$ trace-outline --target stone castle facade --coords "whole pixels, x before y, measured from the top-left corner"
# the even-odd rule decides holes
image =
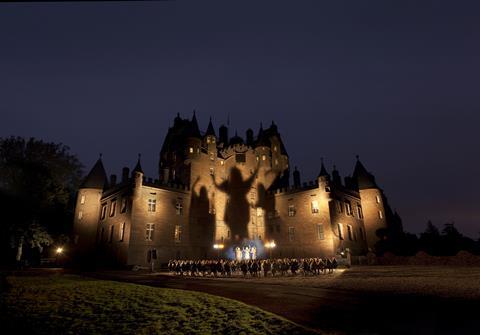
[[[150,250],[155,250],[160,264],[176,257],[190,259],[224,257],[234,258],[234,248],[255,245],[259,257],[308,257],[331,256],[347,250],[354,255],[362,255],[373,249],[384,230],[397,226],[401,229],[400,219],[390,208],[383,192],[376,184],[374,176],[366,170],[358,158],[352,176],[342,180],[336,168],[329,174],[322,161],[318,178],[310,183],[301,183],[299,171],[295,168],[291,184],[289,158],[278,129],[274,122],[267,130],[261,127],[255,137],[253,130],[247,130],[245,140],[236,134],[230,138],[227,127],[222,125],[217,136],[211,120],[205,133],[200,132],[195,114],[191,120],[177,116],[167,134],[160,154],[158,179],[145,178],[139,159],[132,172],[124,167],[120,181],[113,175],[108,179],[101,158],[97,161],[78,191],[74,222],[75,246],[79,257],[125,266],[148,266]],[[265,242],[275,242],[275,247],[267,251]]]

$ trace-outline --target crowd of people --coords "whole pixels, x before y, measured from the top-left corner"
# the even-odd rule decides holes
[[[338,265],[336,258],[310,258],[298,259],[292,258],[251,260],[240,260],[242,261],[221,259],[215,260],[170,260],[168,264],[169,271],[173,274],[183,276],[193,276],[206,277],[211,276],[215,277],[219,276],[226,277],[239,276],[248,277],[264,277],[289,276],[302,275],[306,276],[333,273]]]

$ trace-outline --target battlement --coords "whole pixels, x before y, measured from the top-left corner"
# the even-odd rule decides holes
[[[304,191],[314,189],[319,187],[318,179],[313,181],[305,182],[300,186],[298,187],[293,186],[285,187],[269,190],[268,193],[270,195],[277,195],[290,194]]]

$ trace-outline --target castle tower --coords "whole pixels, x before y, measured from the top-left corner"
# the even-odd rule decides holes
[[[75,208],[74,227],[74,239],[76,255],[80,260],[86,260],[95,249],[97,229],[99,220],[102,215],[106,215],[106,208],[100,208],[100,201],[104,189],[108,187],[107,176],[102,161],[100,157],[84,180],[79,189]]]
[[[376,231],[387,227],[385,208],[385,198],[382,191],[376,184],[374,176],[368,172],[360,161],[357,155],[357,160],[353,174],[353,180],[358,187],[360,195],[364,221],[367,244],[368,250],[374,250],[375,245],[379,238]]]

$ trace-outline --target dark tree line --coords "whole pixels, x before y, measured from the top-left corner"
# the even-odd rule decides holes
[[[445,223],[441,230],[429,220],[424,231],[418,236],[416,234],[400,231],[393,232],[386,229],[380,230],[377,233],[381,240],[375,245],[377,254],[382,254],[386,252],[391,252],[397,255],[406,256],[414,255],[420,251],[423,251],[433,256],[451,256],[455,255],[460,251],[466,251],[480,256],[480,238],[475,240],[461,234],[455,226],[454,222]]]
[[[45,254],[44,248],[51,246],[60,241],[64,243],[71,229],[73,218],[73,210],[75,193],[81,177],[81,165],[77,157],[69,152],[69,148],[61,144],[50,143],[32,138],[26,139],[19,137],[0,138],[0,207],[1,213],[0,236],[1,260],[3,264],[17,262],[26,259],[33,261],[38,260],[41,254]]]

